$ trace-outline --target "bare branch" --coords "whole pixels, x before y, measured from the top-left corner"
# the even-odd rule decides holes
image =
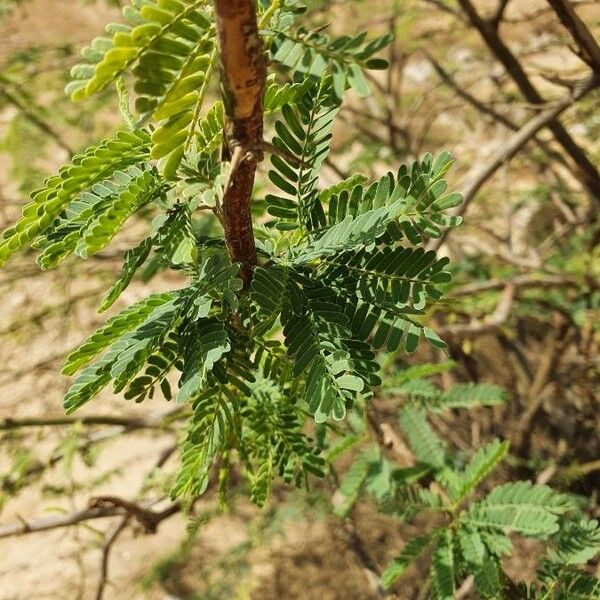
[[[102,552],[100,568],[100,575],[97,586],[95,600],[102,600],[106,586],[108,582],[108,571],[109,567],[110,553],[119,536],[125,531],[133,516],[133,513],[127,513],[105,541],[102,548]],[[171,455],[176,451],[178,445],[174,444],[166,448],[161,452],[157,461],[152,470],[162,467]]]
[[[535,416],[543,404],[550,376],[554,371],[556,364],[567,345],[570,341],[567,335],[569,322],[563,318],[561,323],[548,335],[546,347],[541,357],[533,380],[525,397],[527,402],[525,409],[519,420],[518,426],[513,436],[513,446],[517,452],[523,453],[528,442],[532,429]]]
[[[491,17],[490,22],[496,29],[498,28],[503,19],[503,17],[510,0],[499,0],[497,8],[493,16]]]
[[[462,20],[463,16],[455,9],[449,6],[442,0],[424,0],[422,1],[433,6],[437,8],[441,11],[455,16]]]
[[[90,499],[89,506],[91,509],[120,508],[127,514],[132,516],[142,526],[145,533],[155,533],[158,526],[163,520],[180,511],[181,507],[178,502],[174,502],[162,511],[156,512],[131,501],[114,496],[100,496]]]
[[[125,531],[133,515],[127,514],[114,529],[112,533],[104,543],[102,549],[102,555],[100,571],[100,576],[96,591],[95,600],[102,600],[108,580],[108,572],[110,553],[119,536]]]
[[[573,278],[562,275],[537,277],[534,275],[521,275],[508,280],[495,279],[469,284],[456,288],[449,293],[450,297],[471,296],[475,294],[502,289],[508,284],[512,285],[516,289],[569,287],[579,287],[580,284]]]
[[[61,148],[66,151],[69,157],[73,156],[74,152],[67,142],[63,139],[62,135],[58,132],[38,114],[38,112],[21,100],[18,96],[7,89],[7,84],[16,85],[12,82],[8,82],[5,78],[0,76],[0,95],[8,102],[17,108],[21,112],[23,116],[49,137]]]
[[[0,526],[0,538],[15,536],[67,527],[92,520],[122,515],[129,515],[141,524],[146,533],[154,533],[161,522],[180,511],[182,507],[179,502],[172,502],[164,510],[157,511],[147,508],[157,502],[149,502],[145,506],[128,500],[113,496],[102,496],[90,499],[88,508],[64,515],[36,518],[32,520],[21,519],[16,523]]]
[[[490,161],[482,167],[472,180],[468,183],[463,192],[464,201],[457,211],[458,214],[464,214],[473,198],[482,187],[500,167],[512,159],[527,142],[531,140],[535,134],[554,120],[559,115],[599,85],[600,77],[594,74],[582,83],[574,93],[564,98],[532,119],[509,139]],[[430,242],[429,247],[436,250],[441,246],[449,232],[447,229],[440,237]]]
[[[505,323],[509,318],[515,295],[515,286],[509,283],[504,289],[496,308],[493,313],[484,320],[475,320],[469,323],[463,324],[450,325],[439,328],[440,334],[445,338],[450,338],[455,341],[474,336],[487,334],[494,331]]]
[[[592,34],[578,15],[573,8],[572,3],[567,0],[547,0],[559,18],[564,27],[568,30],[579,49],[579,55],[595,72],[600,73],[600,47]]]
[[[0,526],[0,538],[4,538],[13,536],[50,530],[50,529],[63,528],[87,521],[115,516],[125,514],[122,509],[115,507],[108,507],[100,509],[98,508],[92,509],[86,509],[65,515],[37,518],[30,521],[26,521],[22,519],[18,522]]]
[[[543,128],[550,124],[563,112],[600,84],[600,77],[593,75],[583,82],[574,93],[564,98],[532,119],[515,134],[504,146],[487,165],[482,168],[479,174],[468,186],[465,191],[465,201],[460,209],[463,213],[468,204],[484,183],[504,164],[515,156],[519,150]]]
[[[69,426],[74,424],[91,425],[104,425],[121,426],[127,429],[150,429],[169,430],[162,417],[157,419],[145,419],[134,417],[123,417],[107,415],[91,415],[93,416],[73,417],[37,418],[29,418],[17,419],[10,417],[0,420],[0,431],[6,431],[26,428],[30,428],[50,426]]]
[[[424,51],[426,57],[442,81],[457,93],[457,95],[466,101],[483,114],[485,114],[512,131],[519,131],[519,126],[507,117],[497,111],[491,106],[481,101],[460,86],[452,76],[426,51]],[[570,169],[570,165],[565,160],[561,154],[556,152],[545,142],[534,136],[533,141],[550,157],[564,166]]]
[[[519,61],[502,39],[497,30],[492,24],[481,17],[470,0],[457,0],[472,24],[478,31],[492,52],[503,65],[509,75],[514,81],[527,101],[535,105],[544,105],[544,99],[530,80]],[[565,128],[556,118],[560,112],[546,121],[543,126],[548,126],[557,140],[574,162],[574,166],[582,183],[595,199],[600,203],[600,175],[597,169],[582,149],[574,140]],[[598,81],[592,76],[591,80],[597,85]]]

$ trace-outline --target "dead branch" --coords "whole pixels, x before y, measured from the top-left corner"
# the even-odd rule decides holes
[[[600,77],[593,75],[587,79],[571,94],[558,101],[532,119],[515,134],[492,159],[489,163],[482,168],[480,172],[465,189],[465,201],[461,207],[461,213],[465,211],[468,204],[486,181],[504,164],[513,158],[519,150],[543,128],[552,123],[555,118],[594,89],[600,84]]]
[[[535,134],[554,120],[559,115],[595,88],[600,84],[600,76],[594,74],[579,85],[575,92],[565,97],[533,118],[509,139],[490,161],[482,166],[480,170],[466,186],[463,191],[464,201],[458,209],[457,214],[464,214],[470,203],[481,188],[495,173],[500,167],[512,159],[528,141],[532,139]],[[429,248],[436,250],[441,246],[449,232],[447,229],[439,238],[431,241]]]
[[[102,600],[106,586],[108,582],[108,572],[110,553],[119,536],[125,531],[132,517],[132,514],[127,514],[122,519],[118,525],[114,529],[112,533],[104,543],[102,549],[102,554],[100,572],[100,576],[96,591],[95,600]]]
[[[6,88],[8,82],[2,77],[0,77],[0,84],[3,84],[0,88],[0,95],[8,102],[20,111],[25,118],[54,141],[59,147],[66,151],[69,157],[73,156],[74,152],[67,142],[63,139],[62,135],[58,132],[48,123],[34,110],[28,106],[14,94]]]
[[[490,19],[490,21],[496,29],[498,28],[503,19],[505,12],[510,0],[499,0],[497,8],[493,15]]]
[[[123,517],[103,544],[100,568],[100,575],[96,590],[95,600],[102,600],[106,586],[109,580],[108,575],[110,555],[111,551],[119,537],[127,528],[133,516],[131,512]],[[163,466],[168,459],[177,449],[177,445],[173,445],[166,448],[161,452],[157,461],[152,470],[158,469]]]
[[[101,509],[120,508],[125,514],[130,515],[141,525],[145,533],[155,533],[158,526],[163,520],[177,513],[181,509],[181,505],[177,502],[173,503],[159,513],[131,501],[114,496],[100,496],[89,499],[89,508],[94,509]]]
[[[495,110],[492,106],[481,101],[474,96],[458,84],[451,74],[446,71],[425,49],[424,53],[428,61],[434,69],[441,80],[459,96],[473,106],[478,111],[490,117],[500,124],[513,131],[519,131],[519,126],[509,118]],[[535,136],[531,139],[535,143],[552,159],[556,161],[565,167],[570,169],[571,167],[561,154],[552,149],[545,141]]]
[[[0,538],[3,538],[45,531],[53,529],[68,527],[92,520],[130,514],[141,524],[147,533],[154,533],[161,522],[181,510],[181,504],[173,503],[163,510],[158,512],[152,510],[116,497],[103,497],[92,500],[88,508],[65,515],[37,518],[27,521],[22,519],[18,522],[0,526]]]
[[[148,429],[169,430],[162,417],[155,419],[146,419],[134,417],[124,417],[105,415],[90,415],[92,416],[74,417],[36,418],[29,418],[17,419],[10,417],[0,420],[0,431],[8,431],[25,428],[34,428],[50,426],[69,426],[74,424],[91,425],[102,425],[121,426],[127,429]]]
[[[461,286],[452,290],[448,296],[452,297],[469,296],[484,292],[498,290],[503,288],[508,284],[512,285],[517,290],[533,288],[577,287],[580,285],[574,278],[560,275],[545,275],[541,278],[534,275],[521,275],[508,280],[493,279]]]
[[[574,9],[571,2],[567,0],[547,0],[549,4],[557,15],[564,27],[568,30],[579,49],[579,55],[583,61],[587,63],[595,72],[600,73],[600,47],[592,34],[585,24],[577,14]]]
[[[459,4],[471,23],[477,30],[492,52],[505,68],[508,74],[516,84],[527,101],[535,105],[542,105],[545,101],[537,89],[532,83],[518,59],[504,42],[493,23],[481,17],[470,0],[458,0]],[[548,126],[558,142],[572,159],[576,170],[582,183],[595,199],[600,203],[600,174],[582,149],[574,140],[557,118],[560,111],[556,114],[551,116],[542,126]],[[598,81],[593,77],[592,78],[598,86]]]
[[[22,318],[12,323],[0,331],[0,336],[2,336],[13,333],[26,326],[39,321],[44,318],[56,312],[60,312],[68,310],[81,301],[87,300],[97,296],[104,291],[105,287],[98,287],[98,288],[82,292],[69,297],[65,302],[55,305],[47,306],[33,314]]]
[[[51,529],[62,528],[97,519],[110,517],[125,514],[122,509],[115,507],[107,507],[105,508],[86,509],[65,515],[38,518],[28,521],[22,519],[18,522],[0,526],[0,538],[4,538],[13,536],[50,530]]]
[[[569,322],[563,319],[561,324],[554,329],[548,336],[546,347],[542,356],[530,387],[526,395],[527,403],[526,408],[521,416],[516,430],[513,437],[513,446],[516,452],[523,453],[529,439],[533,425],[534,418],[541,407],[545,398],[545,392],[549,383],[550,376],[554,369],[569,340],[566,334],[569,328]]]
[[[443,326],[439,330],[442,337],[451,339],[455,341],[475,336],[482,335],[493,332],[504,324],[509,318],[515,295],[515,286],[509,283],[504,289],[494,312],[484,320],[474,320],[469,323]]]
[[[40,475],[47,469],[52,467],[58,463],[64,456],[64,450],[54,453],[46,462],[38,461],[29,466],[26,470],[18,479],[13,477],[7,477],[2,480],[0,486],[0,490],[10,490],[22,479],[27,480]],[[99,431],[94,432],[79,444],[77,450],[81,452],[86,450],[95,444],[103,442],[125,432],[129,433],[138,430],[137,424],[130,423],[126,425],[120,425]],[[162,422],[166,425],[170,420],[176,417],[178,412],[181,412],[181,406],[168,411],[164,414],[157,418],[157,422]]]

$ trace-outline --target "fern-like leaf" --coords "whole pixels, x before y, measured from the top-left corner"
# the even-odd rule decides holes
[[[403,575],[408,568],[430,545],[432,541],[432,534],[427,535],[418,536],[409,540],[399,555],[394,558],[385,568],[380,579],[381,585],[384,589],[388,589],[397,579]]]
[[[455,596],[455,576],[454,553],[454,540],[450,530],[443,530],[439,536],[437,545],[433,554],[431,569],[431,573],[432,591],[436,600],[454,600]]]
[[[306,398],[316,422],[322,422],[330,416],[340,420],[346,415],[346,403],[351,402],[355,395],[362,390],[364,382],[354,374],[349,354],[340,343],[340,330],[335,321],[344,323],[344,316],[335,305],[321,305],[320,316],[311,310],[298,315],[287,314],[284,324],[284,334],[289,355],[294,358],[294,376],[304,374],[306,379]]]
[[[66,88],[74,100],[85,98],[104,88],[126,70],[132,70],[135,77],[136,109],[139,113],[152,115],[161,124],[152,134],[152,157],[165,159],[163,171],[168,180],[173,177],[186,149],[192,143],[200,117],[200,112],[216,59],[215,40],[208,15],[203,9],[207,0],[137,0],[123,11],[129,24],[107,25],[108,36],[95,39],[90,46],[81,51],[87,62],[74,66],[71,73],[73,80]]]
[[[336,503],[333,513],[342,518],[347,517],[353,507],[357,502],[373,462],[379,459],[379,453],[370,449],[360,453],[354,460],[352,464],[345,474],[340,483],[338,490],[340,497],[340,501]]]
[[[208,377],[217,361],[221,359],[231,348],[228,332],[224,323],[215,319],[202,319],[183,332],[182,339],[184,365],[177,399],[177,403],[185,403],[204,391],[208,381]]]
[[[181,449],[181,467],[176,481],[171,491],[171,497],[187,497],[194,498],[204,493],[208,485],[208,478],[213,460],[223,447],[230,432],[235,432],[235,415],[238,403],[235,393],[225,386],[215,386],[199,396],[193,403],[193,415],[187,438]]]
[[[343,36],[333,40],[327,35],[321,32],[312,32],[300,27],[297,31],[287,30],[279,33],[275,38],[271,48],[273,60],[286,68],[292,73],[300,73],[318,78],[327,70],[332,76],[335,92],[338,98],[342,97],[347,83],[362,96],[369,95],[369,88],[364,75],[364,69],[382,69],[387,67],[387,61],[372,57],[392,41],[391,35],[385,35],[365,43],[366,33],[362,33],[355,36]]]
[[[463,499],[489,475],[500,461],[506,456],[509,448],[509,443],[495,440],[478,449],[467,465],[460,477],[459,489],[455,498],[455,502],[459,502]]]
[[[5,231],[0,242],[0,266],[4,264],[13,253],[29,244],[39,235],[45,232],[68,205],[77,198],[79,194],[112,176],[114,172],[145,161],[149,157],[150,142],[148,133],[142,130],[133,132],[125,131],[118,131],[114,137],[103,141],[99,145],[91,147],[83,154],[75,156],[70,164],[61,168],[59,174],[48,179],[44,187],[32,193],[32,201],[23,208],[23,214],[13,227]]]
[[[558,516],[571,508],[561,495],[544,485],[533,485],[529,482],[520,481],[506,484],[497,487],[481,501],[471,505],[465,516],[466,520],[475,527],[484,527],[494,529],[520,532],[525,535],[544,538],[550,536],[558,530]]]
[[[102,312],[110,308],[128,286],[133,278],[136,272],[143,264],[149,255],[152,248],[152,238],[146,238],[138,245],[126,251],[122,270],[119,276],[115,282],[109,289],[103,298],[98,308],[98,312]]]
[[[442,468],[445,464],[446,451],[444,445],[428,423],[422,410],[412,406],[407,406],[402,409],[399,418],[399,424],[410,445],[416,457],[422,462],[436,468]]]
[[[287,158],[272,154],[271,161],[273,167],[269,172],[269,179],[278,189],[278,194],[269,194],[265,197],[268,213],[277,218],[277,228],[284,230],[294,229],[300,226],[314,226],[315,219],[323,221],[324,217],[322,211],[313,214],[318,207],[317,199],[318,195],[317,185],[320,168],[328,153],[333,120],[339,108],[339,101],[332,97],[327,79],[323,79],[316,87],[299,100],[295,106],[286,103],[281,107],[283,119],[275,123],[276,134],[272,143],[279,148]]]
[[[173,299],[173,295],[169,293],[159,293],[144,298],[109,319],[106,324],[95,332],[68,356],[62,370],[64,375],[72,375],[124,334],[134,329],[143,322],[154,310]]]

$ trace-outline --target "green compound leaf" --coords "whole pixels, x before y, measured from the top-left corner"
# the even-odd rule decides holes
[[[402,576],[411,564],[431,545],[432,539],[432,534],[414,537],[407,543],[399,555],[394,558],[385,568],[380,578],[382,589],[388,589],[398,578]]]
[[[5,231],[0,241],[0,267],[4,264],[13,253],[25,247],[51,226],[53,222],[71,202],[75,201],[80,193],[111,177],[115,171],[146,161],[149,156],[150,142],[148,133],[142,130],[133,132],[120,131],[110,138],[74,157],[71,164],[61,168],[59,174],[48,179],[44,187],[32,193],[32,201],[24,207],[22,216],[13,227]]]
[[[558,531],[558,516],[571,509],[571,505],[564,497],[545,485],[534,485],[529,482],[521,481],[497,486],[487,497],[471,506],[465,516],[466,522],[477,528],[483,527],[503,531],[514,531],[533,537],[545,538]]]

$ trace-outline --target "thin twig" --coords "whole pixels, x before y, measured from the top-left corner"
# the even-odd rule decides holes
[[[466,186],[463,191],[464,201],[458,209],[456,214],[464,214],[470,203],[481,188],[500,167],[512,159],[524,145],[534,137],[536,133],[553,121],[559,115],[599,85],[600,81],[600,76],[594,74],[583,82],[572,95],[565,97],[533,118],[509,139],[489,162],[484,165]],[[450,230],[446,230],[440,237],[430,243],[430,248],[436,250],[441,246]]]
[[[33,418],[27,418],[19,419],[10,417],[0,420],[0,431],[7,431],[25,428],[33,428],[51,426],[69,426],[74,424],[89,425],[104,425],[121,426],[127,429],[151,429],[168,430],[169,428],[164,422],[162,417],[155,419],[146,419],[135,417],[123,417],[107,415],[93,415],[89,416],[75,417]]]
[[[544,99],[527,75],[522,65],[501,37],[497,28],[478,13],[471,0],[458,0],[459,4],[471,23],[477,30],[493,54],[504,67],[508,75],[512,78],[527,101],[535,105],[544,105]],[[542,126],[548,126],[557,141],[564,149],[574,162],[574,167],[577,171],[580,181],[596,201],[600,203],[600,175],[594,164],[557,118],[561,110],[544,122]],[[597,78],[593,77],[588,80],[594,82],[594,86],[598,85]]]
[[[106,586],[108,582],[108,575],[110,555],[111,551],[119,537],[126,529],[130,522],[133,516],[130,512],[123,517],[123,518],[103,544],[100,569],[100,575],[97,586],[95,600],[102,600]],[[152,470],[162,467],[176,449],[178,445],[171,445],[161,452],[157,461]]]
[[[528,442],[533,424],[534,418],[541,407],[545,396],[544,392],[547,388],[548,380],[569,340],[566,335],[569,325],[568,321],[564,320],[548,336],[546,347],[539,362],[534,378],[526,395],[527,404],[524,411],[520,417],[516,430],[513,435],[513,447],[517,453],[523,453]]]
[[[20,518],[18,522],[0,526],[0,538],[4,538],[13,536],[45,531],[52,529],[68,527],[80,523],[92,520],[116,516],[124,513],[123,509],[114,507],[94,508],[89,508],[65,515],[38,518],[27,521]]]
[[[493,332],[504,324],[509,318],[515,295],[515,286],[509,283],[504,289],[496,308],[492,314],[484,320],[474,320],[469,323],[464,324],[448,325],[439,329],[442,336],[446,338],[450,338],[455,341],[470,337],[487,334]]]
[[[108,575],[109,559],[112,548],[120,535],[125,531],[132,517],[132,514],[127,514],[122,519],[118,525],[114,529],[112,533],[104,543],[102,549],[102,554],[100,572],[100,576],[97,587],[95,596],[95,600],[102,600],[106,586],[108,582]]]
[[[560,275],[545,275],[542,277],[534,275],[519,275],[508,280],[494,279],[464,285],[451,290],[449,297],[471,296],[479,293],[498,290],[504,288],[508,283],[517,289],[569,287],[579,287],[579,282],[572,277]]]
[[[6,88],[6,81],[0,75],[0,84],[4,85],[0,89],[0,95],[7,101],[21,111],[22,115],[48,136],[61,148],[66,151],[69,157],[74,155],[73,150],[56,130],[42,118],[39,114],[29,107],[14,94]]]
[[[568,30],[579,49],[579,55],[595,72],[600,73],[600,47],[593,35],[585,24],[575,11],[570,1],[566,0],[547,0],[549,4],[553,9],[563,25]]]
[[[513,131],[519,131],[519,126],[509,118],[495,110],[489,103],[485,103],[481,101],[459,85],[453,76],[449,73],[425,50],[424,51],[426,58],[442,81],[452,89],[461,98],[469,103],[478,111],[490,117],[505,127]],[[561,154],[552,149],[545,141],[535,136],[531,139],[553,160],[558,162],[570,170],[570,166]]]

